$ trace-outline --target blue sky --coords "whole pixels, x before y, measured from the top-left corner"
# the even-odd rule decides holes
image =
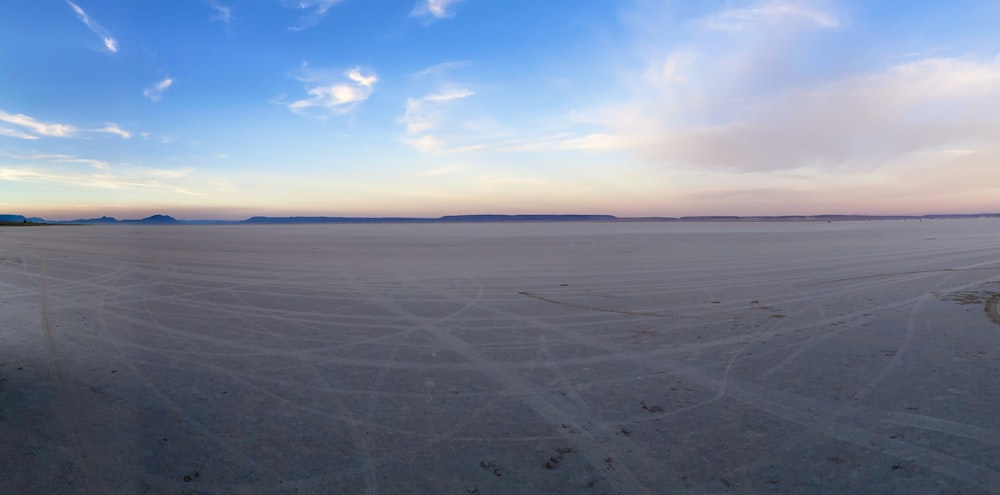
[[[274,0],[38,0],[0,3],[0,211],[53,218],[111,215],[128,218],[163,212],[182,218],[244,218],[251,215],[431,216],[470,213],[603,213],[631,216],[974,212],[1000,211],[1000,6],[994,1],[718,1]]]

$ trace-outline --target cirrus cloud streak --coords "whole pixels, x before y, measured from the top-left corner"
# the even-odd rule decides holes
[[[35,140],[41,137],[54,137],[65,138],[76,137],[81,133],[99,133],[116,135],[124,139],[131,138],[131,133],[114,123],[106,123],[103,127],[91,129],[79,129],[75,126],[67,124],[52,122],[44,122],[24,114],[12,114],[0,110],[0,121],[9,124],[19,127],[23,130],[0,128],[0,135],[29,140]]]
[[[108,30],[95,21],[80,7],[75,3],[69,0],[67,2],[85,25],[95,34],[100,37],[105,47],[110,53],[118,53],[118,43]]]

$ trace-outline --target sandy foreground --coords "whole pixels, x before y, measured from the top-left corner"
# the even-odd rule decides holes
[[[568,493],[1000,493],[1000,330],[996,307],[1000,285],[1000,220],[945,220],[775,224],[513,224],[0,228],[0,493],[288,493]]]

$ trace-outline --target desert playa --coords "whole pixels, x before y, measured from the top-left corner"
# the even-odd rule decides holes
[[[588,494],[702,493],[1000,493],[1000,317],[1000,220],[969,220],[785,223],[624,223],[397,225],[313,225],[0,227],[0,493],[128,493],[281,494],[323,493]]]

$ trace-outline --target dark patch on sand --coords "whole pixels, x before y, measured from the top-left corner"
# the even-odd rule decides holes
[[[1000,326],[1000,308],[997,306],[1000,305],[1000,292],[995,294],[991,295],[985,304],[985,311],[989,319],[996,325]]]
[[[962,305],[970,305],[983,304],[985,313],[991,322],[1000,326],[1000,299],[1000,292],[988,291],[961,291],[949,293],[939,293],[935,294],[941,301],[953,302]]]
[[[985,302],[985,298],[989,295],[976,291],[962,291],[944,294],[937,294],[938,298],[943,301],[953,302],[962,305],[968,305],[981,304]]]
[[[490,472],[497,477],[501,477],[502,473],[494,462],[489,462],[481,461],[480,466],[483,469]]]
[[[555,469],[558,465],[564,458],[567,454],[575,453],[575,449],[568,447],[564,447],[562,448],[555,448],[556,454],[555,456],[550,456],[549,459],[542,465],[546,469]]]
[[[577,304],[569,302],[550,299],[527,291],[518,291],[518,294],[542,301],[576,308],[596,311],[621,314],[639,316],[663,317],[667,315],[657,313],[620,310]]]

